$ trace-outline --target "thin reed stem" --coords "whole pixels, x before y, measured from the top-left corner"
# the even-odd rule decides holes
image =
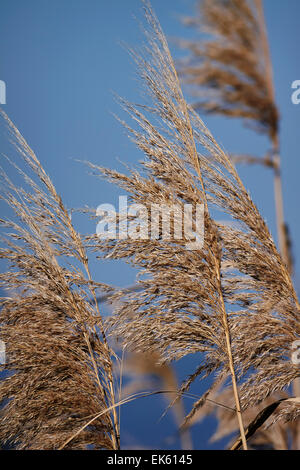
[[[280,148],[278,130],[277,128],[275,133],[271,136],[272,146],[272,155],[274,174],[274,195],[276,214],[276,218],[278,239],[279,249],[283,259],[290,272],[292,271],[291,260],[290,261],[286,226],[284,214],[281,168]],[[267,33],[262,0],[255,0],[256,9],[258,14],[258,22],[262,44],[266,75],[266,87],[269,97],[272,102],[275,102],[275,92],[273,74],[273,70]]]

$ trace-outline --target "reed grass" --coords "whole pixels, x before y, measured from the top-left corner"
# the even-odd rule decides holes
[[[179,73],[194,95],[201,99],[193,104],[198,111],[223,115],[233,118],[241,118],[251,127],[268,135],[270,140],[270,149],[263,158],[250,155],[231,155],[232,162],[237,163],[262,165],[274,171],[274,196],[276,215],[278,242],[281,256],[289,271],[293,272],[292,244],[287,223],[284,217],[280,154],[279,149],[279,127],[280,115],[275,100],[272,64],[264,15],[262,0],[223,1],[219,0],[205,1],[198,0],[195,17],[183,19],[186,25],[206,34],[206,38],[199,37],[200,40],[180,41],[180,45],[190,54],[178,64]],[[299,394],[299,379],[295,380],[291,393]],[[227,426],[224,414],[223,426]],[[294,422],[290,433],[294,434]]]
[[[2,111],[2,117],[9,129],[12,140],[28,171],[24,172],[15,162],[10,162],[23,179],[25,188],[15,186],[2,171],[2,198],[15,213],[16,219],[0,221],[6,232],[2,239],[1,258],[7,260],[10,269],[0,277],[2,287],[7,288],[9,296],[1,299],[1,338],[6,346],[6,357],[5,369],[10,375],[0,383],[1,418],[0,425],[0,440],[20,449],[57,449],[87,418],[115,404],[113,376],[113,353],[108,345],[101,315],[96,301],[91,307],[90,298],[96,298],[96,291],[106,286],[92,282],[87,255],[79,233],[74,229],[68,212],[36,156],[9,118]],[[106,414],[72,441],[72,448],[82,449],[91,444],[95,448],[117,449],[119,445],[117,418],[114,409],[112,415]]]
[[[258,162],[273,170],[274,176],[274,192],[279,248],[284,261],[292,272],[292,259],[287,226],[284,215],[283,194],[282,188],[279,129],[279,122],[280,116],[275,100],[272,64],[264,15],[262,0],[197,0],[197,14],[193,17],[184,19],[185,24],[194,28],[207,35],[208,39],[185,41],[179,41],[181,47],[188,51],[188,56],[178,64],[179,73],[183,80],[189,87],[196,100],[193,107],[197,110],[236,118],[241,118],[251,127],[257,131],[266,134],[270,140],[270,150],[265,158],[258,159],[252,156],[235,156],[235,160],[253,164]]]
[[[299,374],[298,368],[289,360],[291,343],[299,336],[299,303],[287,267],[278,252],[266,225],[242,183],[228,155],[221,149],[196,112],[185,102],[175,68],[163,33],[148,4],[145,5],[149,28],[146,32],[147,44],[142,53],[131,52],[151,102],[140,106],[120,100],[137,126],[133,128],[123,122],[133,141],[145,155],[140,171],[134,171],[129,175],[92,165],[94,172],[117,184],[131,195],[131,201],[150,207],[151,203],[176,204],[180,207],[185,203],[205,205],[205,242],[203,250],[192,252],[186,250],[183,242],[158,240],[138,240],[99,241],[95,236],[89,239],[90,246],[105,257],[128,260],[140,270],[139,292],[115,294],[119,305],[108,323],[111,333],[123,338],[126,346],[142,353],[155,348],[166,362],[170,362],[192,353],[203,353],[203,362],[181,390],[186,390],[192,381],[200,376],[215,375],[217,382],[230,371],[233,386],[240,431],[243,437],[240,402],[243,410],[260,402],[272,393],[288,386]],[[212,215],[213,206],[229,216],[240,226],[235,228],[215,222]],[[201,399],[195,406],[203,404]]]
[[[10,264],[9,271],[1,275],[1,283],[13,294],[1,300],[1,337],[7,346],[8,361],[5,367],[11,373],[0,385],[1,416],[0,438],[20,449],[55,449],[72,448],[119,449],[118,408],[145,393],[118,399],[113,367],[115,353],[110,344],[110,337],[122,341],[123,349],[154,356],[156,367],[167,365],[189,354],[200,354],[199,366],[176,393],[174,403],[185,393],[196,379],[211,377],[213,385],[192,407],[184,421],[185,427],[201,406],[210,399],[220,383],[229,376],[231,380],[229,386],[242,446],[246,450],[249,431],[244,420],[245,411],[267,399],[272,393],[284,391],[299,374],[299,367],[290,360],[290,345],[300,337],[300,307],[287,266],[278,252],[266,224],[244,186],[229,156],[218,144],[197,113],[185,100],[165,36],[148,2],[144,2],[146,44],[141,52],[131,51],[149,101],[136,106],[120,98],[121,105],[131,115],[133,126],[123,123],[134,142],[145,156],[138,169],[125,174],[90,164],[94,174],[106,178],[128,192],[131,202],[140,203],[150,209],[151,203],[171,205],[205,204],[205,238],[203,249],[186,250],[187,239],[142,239],[102,240],[95,233],[84,238],[75,229],[61,199],[36,156],[9,118],[3,114],[17,149],[29,171],[25,173],[14,164],[28,189],[17,188],[3,172],[4,200],[14,211],[20,222],[0,221],[7,231],[0,256]],[[88,264],[89,250],[95,251],[99,258],[125,259],[139,270],[139,290],[127,289],[117,291],[92,279]],[[98,290],[102,296],[108,291],[115,311],[108,319],[103,319],[97,301]],[[235,225],[221,224],[215,219],[215,209],[235,221]],[[298,400],[281,418],[292,419],[299,413]],[[270,114],[263,125],[273,128],[274,116]]]

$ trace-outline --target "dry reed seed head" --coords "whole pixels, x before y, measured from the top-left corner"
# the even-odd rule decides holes
[[[63,445],[88,419],[111,406],[114,400],[111,388],[111,377],[112,361],[111,352],[102,334],[102,319],[99,311],[89,303],[96,289],[102,285],[93,282],[89,275],[86,253],[79,234],[73,228],[69,215],[49,178],[35,155],[8,117],[2,113],[9,127],[15,146],[25,161],[26,173],[13,163],[14,168],[23,178],[26,189],[16,187],[4,173],[2,177],[4,191],[3,198],[14,212],[14,221],[6,220],[0,221],[5,230],[2,240],[0,257],[8,262],[9,270],[1,275],[1,287],[8,290],[9,296],[1,299],[1,321],[0,336],[6,347],[6,363],[2,366],[10,374],[0,382],[1,419],[0,424],[0,439],[20,449],[56,449]],[[73,439],[67,447],[81,449],[91,446],[98,449],[115,449],[115,423],[110,413],[106,413]]]
[[[264,400],[259,406],[247,409],[244,414],[246,424],[254,423],[258,416],[269,407],[275,409],[269,417],[266,416],[266,421],[263,421],[250,439],[249,443],[250,449],[261,449],[268,448],[276,450],[280,450],[297,449],[299,437],[299,424],[296,420],[297,415],[295,413],[299,412],[299,407],[297,403],[289,402],[290,398],[287,392],[278,392]],[[211,441],[216,441],[230,435],[238,430],[236,425],[234,413],[230,412],[222,407],[218,407],[208,404],[209,408],[206,412],[210,412],[215,411],[218,419],[218,427]],[[215,398],[217,401],[230,406],[234,405],[229,389],[219,392]],[[288,415],[289,411],[292,411],[294,417]],[[287,416],[292,419],[284,420]],[[199,414],[198,419],[202,418]]]
[[[165,38],[150,8],[146,4],[146,16],[149,28],[147,34],[149,44],[145,58],[133,53],[144,83],[152,100],[150,105],[132,105],[123,100],[123,104],[136,124],[135,128],[125,125],[132,139],[145,155],[141,170],[125,175],[93,165],[94,171],[117,184],[131,195],[132,201],[146,205],[152,203],[203,203],[205,207],[205,237],[203,249],[192,251],[186,250],[181,241],[142,239],[104,240],[91,236],[86,242],[102,256],[117,259],[126,259],[139,269],[139,284],[142,291],[118,293],[115,298],[118,302],[114,315],[106,322],[111,334],[123,338],[125,346],[139,352],[157,351],[165,361],[170,362],[192,353],[202,353],[200,365],[192,380],[203,374],[218,374],[222,377],[228,373],[228,345],[225,334],[228,322],[230,332],[233,361],[241,388],[241,398],[244,409],[263,400],[272,393],[285,387],[299,374],[299,368],[289,360],[291,343],[299,337],[299,303],[289,275],[278,253],[267,226],[243,185],[227,154],[222,150],[197,114],[185,102]],[[215,207],[236,223],[232,227],[213,221],[212,214]]]
[[[178,383],[175,368],[169,364],[163,363],[159,354],[153,350],[153,351],[143,354],[137,354],[132,352],[125,356],[123,367],[124,376],[127,376],[131,379],[122,388],[122,395],[125,397],[142,390],[147,390],[162,391],[161,397],[166,399],[168,403],[172,403],[177,394],[178,388]],[[176,426],[179,428],[183,421],[185,416],[184,405],[182,400],[178,399],[171,408],[172,408]],[[180,434],[181,441],[183,449],[192,449],[192,443],[190,434],[188,430]]]
[[[269,407],[275,408],[271,415],[266,415],[255,431],[248,441],[249,449],[257,450],[262,449],[269,449],[280,450],[297,449],[299,444],[300,431],[299,424],[297,417],[299,413],[299,399],[292,399],[287,392],[282,391],[276,393],[262,401],[258,406],[250,407],[243,412],[244,422],[248,425],[255,422],[260,414]],[[191,425],[198,423],[211,414],[215,414],[218,424],[217,429],[209,441],[216,442],[226,437],[230,438],[232,434],[238,432],[238,428],[234,411],[234,400],[232,395],[232,391],[228,388],[224,388],[225,382],[223,381],[219,387],[215,388],[209,396],[211,401],[206,401],[205,405],[196,411],[188,424]],[[228,447],[231,448],[236,439],[235,437],[230,440]]]
[[[241,387],[242,404],[245,408],[286,387],[299,373],[298,367],[291,362],[288,353],[291,343],[299,338],[299,304],[290,278],[275,247],[266,225],[240,180],[228,157],[218,145],[196,113],[185,102],[165,38],[155,17],[146,2],[146,17],[150,27],[148,34],[150,61],[134,55],[152,100],[152,105],[139,107],[123,102],[137,124],[138,130],[128,128],[134,141],[147,156],[141,171],[128,176],[93,165],[95,170],[130,192],[133,202],[148,203],[203,203],[205,207],[205,237],[203,250],[188,251],[181,240],[101,240],[95,235],[84,239],[86,247],[99,251],[100,255],[117,259],[125,258],[139,268],[141,293],[122,291],[111,298],[120,304],[105,326],[114,336],[123,338],[125,346],[143,352],[154,350],[167,362],[194,353],[203,353],[201,365],[186,383],[186,388],[199,376],[215,374],[220,378],[228,374],[231,353]],[[67,271],[58,264],[57,255],[74,255],[86,268],[86,255],[80,238],[74,230],[60,199],[36,158],[15,130],[19,148],[28,163],[46,186],[45,194],[31,184],[35,198],[33,207],[19,202],[11,195],[7,200],[27,225],[26,229],[15,226],[26,245],[22,249],[8,239],[9,250],[3,253],[20,270],[2,279],[10,286],[26,289],[26,283],[30,283],[30,294],[37,298],[37,305],[32,314],[36,317],[49,315],[55,327],[62,316],[67,332],[75,330],[80,347],[80,362],[72,361],[91,379],[87,384],[90,392],[79,417],[96,416],[114,401],[111,388],[111,350],[93,328],[102,328],[101,317],[86,301],[94,284],[78,267]],[[22,352],[24,364],[36,361],[37,366],[33,371],[45,376],[48,381],[43,388],[49,408],[54,409],[54,421],[40,421],[41,402],[37,409],[33,400],[26,406],[19,407],[18,399],[11,400],[5,409],[6,425],[1,434],[7,440],[21,435],[21,446],[43,447],[43,433],[55,448],[74,436],[71,446],[80,446],[91,439],[89,426],[76,436],[77,425],[67,430],[60,418],[70,411],[70,402],[65,403],[59,394],[59,414],[52,398],[57,396],[56,363],[52,375],[48,373],[49,364],[39,352],[39,345],[45,338],[28,334],[28,344],[16,341],[16,357]],[[96,447],[115,448],[116,423],[106,414],[97,422],[103,433],[94,434]],[[18,307],[5,300],[3,311],[6,316],[7,336],[18,330],[8,329],[23,320],[22,311],[25,298],[24,294],[13,300]],[[213,206],[226,213],[239,224],[239,229],[231,229],[212,220]],[[17,391],[20,377],[25,381],[25,394],[38,396],[40,375],[33,380],[14,373]],[[46,283],[34,282],[34,257],[44,277]],[[80,388],[75,373],[68,383],[71,398]],[[70,342],[66,340],[65,350],[62,345],[62,360],[68,372]],[[13,381],[7,380],[2,397],[13,396]],[[229,325],[231,350],[225,340]],[[33,357],[27,352],[33,348],[38,352]],[[52,425],[49,436],[46,431],[48,423]],[[49,193],[51,203],[44,208]],[[55,395],[47,395],[52,385]],[[72,280],[75,271],[77,275],[75,286]],[[91,332],[96,346],[91,344]],[[31,329],[31,320],[25,326]],[[54,433],[55,426],[61,430]]]
[[[199,96],[199,100],[194,105],[194,109],[235,117],[240,117],[255,124],[258,131],[265,132],[273,139],[277,134],[279,115],[268,81],[269,72],[264,53],[264,40],[260,22],[259,12],[255,0],[228,1],[216,0],[198,0],[198,13],[195,19],[186,19],[186,24],[195,27],[210,37],[210,39],[198,41],[180,41],[181,46],[189,52],[188,56],[179,63],[178,67],[180,75],[195,97]]]

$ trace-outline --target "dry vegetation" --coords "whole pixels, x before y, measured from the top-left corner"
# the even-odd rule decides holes
[[[3,173],[6,191],[3,197],[19,218],[19,222],[1,221],[7,230],[1,255],[10,265],[9,271],[0,277],[10,296],[2,299],[0,338],[7,344],[7,369],[12,373],[0,385],[1,416],[0,439],[21,448],[47,449],[92,447],[110,449],[118,449],[117,382],[113,373],[114,352],[108,341],[109,336],[122,340],[124,349],[157,357],[155,367],[175,386],[175,380],[164,367],[189,354],[200,353],[201,361],[195,373],[186,379],[176,396],[175,402],[187,391],[194,380],[210,376],[213,385],[193,406],[183,423],[185,428],[206,400],[213,397],[220,384],[228,377],[227,388],[243,448],[247,449],[246,436],[252,409],[275,393],[281,394],[299,375],[299,367],[290,361],[291,344],[300,337],[300,305],[286,264],[279,253],[264,221],[240,179],[230,158],[217,143],[194,109],[186,103],[165,37],[147,1],[145,7],[147,45],[139,53],[131,51],[150,101],[139,106],[120,100],[136,127],[123,123],[144,156],[140,169],[124,174],[92,164],[94,174],[108,179],[129,193],[131,201],[150,208],[151,203],[171,205],[205,204],[205,242],[202,250],[186,250],[186,239],[101,240],[95,235],[81,237],[74,228],[60,197],[32,151],[9,119],[5,116],[15,143],[28,168],[40,182],[19,170],[28,189],[16,188]],[[139,271],[139,290],[119,291],[109,297],[115,308],[109,320],[103,320],[96,301],[96,291],[109,292],[110,288],[92,280],[88,265],[88,250],[94,250],[99,257],[129,260]],[[265,120],[257,119],[272,137],[277,131],[276,110],[262,88],[251,84],[244,114],[251,113],[251,103],[257,99],[264,111]],[[294,420],[299,416],[299,402],[284,402],[276,418]],[[221,224],[214,219],[216,212],[229,220],[235,224]],[[252,26],[254,21],[244,1],[232,3],[246,6],[244,12]],[[236,113],[238,99],[233,92],[233,106],[226,113]],[[239,27],[249,44],[253,43],[246,29]],[[258,80],[256,67],[251,67],[253,79]],[[211,80],[212,69],[207,68],[207,79]],[[153,370],[153,363],[148,362],[148,369]]]
[[[235,118],[242,118],[248,126],[259,132],[267,134],[270,140],[270,149],[265,156],[259,157],[245,154],[239,155],[231,155],[231,160],[236,163],[262,165],[273,170],[274,178],[274,198],[276,210],[277,229],[280,252],[289,272],[293,272],[292,246],[288,226],[284,218],[282,186],[280,165],[279,113],[275,100],[272,65],[269,48],[262,1],[258,0],[214,0],[210,1],[201,0],[197,1],[197,12],[193,18],[185,18],[183,23],[202,34],[198,40],[180,41],[181,47],[188,52],[187,57],[179,63],[179,73],[194,95],[200,99],[192,105],[200,112],[207,112]],[[295,423],[286,426],[282,432],[276,432],[281,438],[282,449],[289,445],[295,448],[299,447],[299,439],[295,433]],[[222,426],[223,432],[231,427],[228,421],[229,417],[226,413],[222,415]],[[291,393],[299,396],[299,379],[293,383]],[[272,439],[274,433],[266,433],[270,438],[269,445],[278,448],[278,439]],[[289,433],[290,439],[286,438]]]
[[[3,198],[16,214],[20,222],[1,220],[1,224],[8,230],[2,241],[5,247],[1,249],[1,257],[8,261],[10,269],[0,277],[2,285],[8,289],[9,297],[1,299],[1,340],[6,344],[7,362],[4,368],[12,373],[0,384],[0,400],[4,406],[1,411],[0,440],[20,448],[45,449],[57,449],[89,419],[104,411],[104,415],[73,439],[72,447],[84,448],[88,445],[110,449],[118,447],[117,417],[106,412],[107,408],[114,404],[114,396],[112,368],[112,353],[106,339],[102,319],[96,302],[91,306],[90,299],[95,297],[96,289],[105,287],[93,282],[90,276],[86,253],[80,237],[73,227],[69,215],[49,178],[44,171],[35,155],[8,117],[3,113],[4,118],[9,126],[14,143],[33,175],[23,173],[21,169],[14,165],[28,186],[27,191],[16,186],[2,173]],[[39,185],[34,181],[34,175],[38,177]]]
[[[185,23],[199,31],[206,34],[207,38],[193,41],[180,41],[180,45],[190,53],[179,65],[179,72],[183,80],[198,99],[193,105],[196,110],[238,118],[242,118],[246,123],[257,131],[266,134],[270,140],[271,148],[263,158],[245,154],[232,156],[235,162],[258,163],[274,170],[274,194],[276,207],[277,227],[280,251],[287,266],[292,272],[292,259],[288,228],[284,219],[281,173],[280,165],[279,112],[276,106],[273,79],[273,74],[263,10],[262,0],[197,0],[197,14],[192,18],[186,18]]]

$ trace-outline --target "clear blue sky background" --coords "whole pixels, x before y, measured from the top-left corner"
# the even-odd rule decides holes
[[[74,159],[88,160],[105,166],[122,169],[117,158],[129,164],[136,164],[141,155],[128,140],[126,134],[111,113],[120,111],[114,100],[112,91],[133,101],[140,101],[133,65],[128,55],[119,43],[123,41],[134,46],[140,44],[141,36],[138,25],[132,16],[141,14],[140,0],[0,0],[0,79],[7,83],[7,103],[3,108],[18,127],[35,151],[68,207],[96,206],[103,202],[116,203],[120,191],[105,182],[93,179],[83,165],[76,163]],[[299,176],[300,170],[299,137],[300,107],[291,103],[291,82],[300,78],[299,57],[300,30],[299,26],[300,0],[264,0],[265,12],[273,61],[277,102],[281,113],[281,150],[286,218],[290,227],[296,261],[296,273],[299,273],[300,247],[299,198]],[[178,440],[167,441],[163,438],[174,431],[171,415],[156,423],[164,406],[160,397],[151,401],[142,400],[124,408],[122,417],[123,446],[178,447]],[[228,151],[261,154],[268,149],[268,141],[235,121],[211,117],[204,119],[217,139]],[[256,166],[241,168],[240,174],[275,236],[275,226],[272,173],[268,170]],[[153,0],[152,4],[165,32],[168,37],[191,37],[191,33],[180,24],[180,15],[193,15],[195,0]],[[111,263],[92,264],[98,280],[124,286],[134,283],[135,273],[129,266]],[[214,421],[210,419],[193,429],[195,448],[207,448],[208,435],[214,427]],[[177,369],[180,379],[191,373],[198,360],[185,360]],[[83,231],[94,230],[94,226],[78,219],[79,228]],[[1,132],[0,152],[8,148]],[[177,53],[170,44],[176,58]],[[209,447],[220,447],[223,443]]]

